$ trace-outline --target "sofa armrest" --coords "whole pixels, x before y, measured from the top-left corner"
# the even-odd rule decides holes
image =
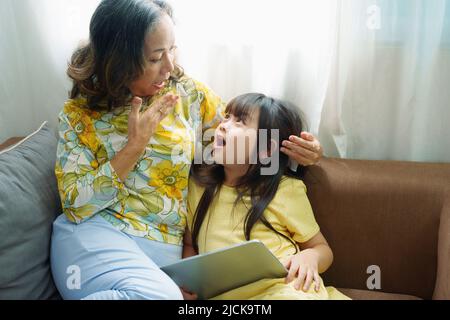
[[[450,300],[450,194],[446,199],[441,215],[440,228],[439,232],[438,253],[438,263],[436,285],[433,297],[433,299],[440,300]]]

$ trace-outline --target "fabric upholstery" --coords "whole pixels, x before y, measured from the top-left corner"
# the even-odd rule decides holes
[[[61,212],[54,171],[56,148],[56,137],[46,123],[35,132],[11,148],[0,152],[0,232],[1,236],[0,249],[0,299],[49,299],[59,297],[51,276],[49,260],[49,250],[52,224],[56,216]]]
[[[440,240],[440,281],[445,281],[450,267],[448,256],[448,229],[440,225],[441,215],[445,200],[450,190],[450,164],[435,164],[382,161],[368,161],[325,159],[319,165],[308,169],[305,178],[309,197],[318,222],[334,253],[335,259],[333,265],[324,276],[325,283],[338,287],[367,290],[367,280],[371,274],[367,274],[367,268],[372,265],[379,266],[381,270],[381,291],[415,296],[425,299],[432,299],[436,283],[438,263],[438,244]],[[440,297],[450,298],[443,283],[438,288]]]

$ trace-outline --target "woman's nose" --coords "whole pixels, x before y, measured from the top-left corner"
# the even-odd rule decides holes
[[[166,58],[164,60],[164,64],[161,70],[163,74],[164,75],[172,73],[174,69],[174,61],[170,58],[172,57],[166,56]]]

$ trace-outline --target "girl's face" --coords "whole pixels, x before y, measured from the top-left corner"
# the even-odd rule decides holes
[[[160,19],[154,30],[146,36],[144,50],[145,54],[146,66],[143,74],[129,85],[129,89],[134,96],[145,97],[153,96],[159,91],[164,88],[174,68],[175,50],[176,49],[175,42],[174,24],[172,20],[167,14],[163,14]]]
[[[213,156],[216,163],[224,165],[235,165],[252,164],[256,163],[257,158],[254,158],[258,139],[259,110],[257,108],[243,120],[231,114],[227,114],[224,119],[215,131],[214,150]]]

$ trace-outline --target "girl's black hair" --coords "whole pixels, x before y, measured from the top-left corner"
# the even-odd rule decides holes
[[[261,169],[272,164],[262,164],[258,155],[256,164],[251,164],[247,172],[238,182],[236,187],[238,194],[234,206],[246,196],[250,196],[251,204],[244,222],[244,232],[246,240],[250,240],[252,229],[259,220],[268,228],[280,236],[290,241],[298,252],[297,246],[292,239],[277,231],[267,220],[263,213],[275,196],[283,176],[301,178],[305,168],[300,166],[296,173],[290,170],[288,156],[278,151],[281,143],[293,135],[297,136],[305,129],[299,109],[289,102],[276,99],[257,93],[250,93],[235,98],[227,105],[226,114],[230,114],[244,121],[255,111],[259,110],[259,118],[258,129],[266,129],[268,136],[266,150],[279,153],[279,166],[274,175],[261,175]],[[208,211],[215,197],[223,184],[225,176],[223,165],[215,164],[211,165],[199,164],[193,164],[191,168],[191,176],[197,184],[205,188],[195,213],[192,234],[194,248],[198,251],[198,236]],[[270,129],[277,129],[279,133],[276,150],[270,150],[272,137]],[[258,134],[257,149],[259,155],[259,136]]]

